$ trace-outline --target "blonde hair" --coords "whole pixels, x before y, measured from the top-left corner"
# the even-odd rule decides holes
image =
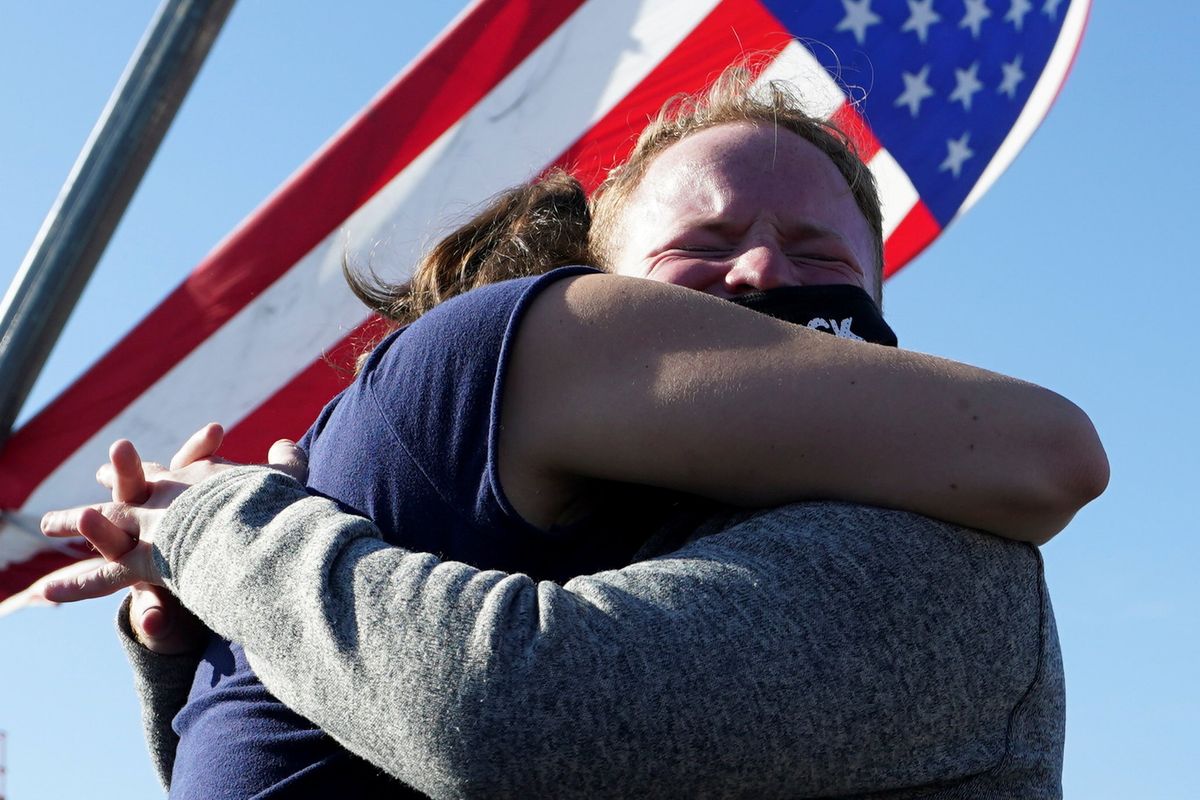
[[[736,65],[726,69],[706,93],[679,95],[671,98],[642,132],[628,158],[612,170],[593,195],[591,202],[592,222],[589,235],[589,251],[600,266],[611,269],[626,204],[643,179],[650,164],[659,154],[688,136],[720,125],[741,123],[780,128],[797,134],[827,155],[845,180],[859,209],[873,233],[877,278],[882,278],[883,260],[882,211],[874,178],[858,154],[852,139],[833,122],[813,116],[804,109],[802,102],[787,84],[775,80],[755,88],[751,72],[743,66]]]

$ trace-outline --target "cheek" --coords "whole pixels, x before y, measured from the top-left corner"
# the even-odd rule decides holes
[[[881,278],[880,271],[877,266],[877,255],[874,236],[863,221],[863,232],[856,239],[854,247],[855,255],[863,271],[860,286],[874,298],[878,299]]]

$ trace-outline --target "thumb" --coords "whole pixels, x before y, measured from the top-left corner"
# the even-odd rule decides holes
[[[287,474],[303,484],[307,480],[307,458],[303,450],[293,441],[286,439],[280,439],[273,444],[268,453],[268,465]]]
[[[131,595],[130,618],[131,626],[143,643],[149,646],[156,640],[168,636],[174,626],[175,619],[181,607],[178,602],[165,588],[147,584],[142,584],[132,588]]]
[[[219,423],[208,423],[190,436],[173,457],[170,463],[170,469],[176,470],[202,459],[211,458],[219,448],[222,443],[224,435],[224,428]]]
[[[196,652],[203,648],[208,639],[208,633],[201,622],[193,615],[165,588],[149,584],[138,584],[131,589],[130,625],[137,638],[145,648],[160,654],[173,655]]]

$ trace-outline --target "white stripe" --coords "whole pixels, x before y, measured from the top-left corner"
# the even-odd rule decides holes
[[[389,279],[400,280],[408,275],[417,252],[428,243],[432,226],[498,191],[530,177],[561,152],[632,89],[710,12],[718,0],[592,0],[578,11],[461,120],[347,221],[346,232],[332,234],[60,465],[31,495],[24,507],[33,513],[97,500],[93,471],[106,458],[108,443],[121,436],[132,436],[145,456],[165,461],[186,435],[211,419],[234,425],[365,318],[361,306],[344,285],[339,270],[344,253],[355,263],[375,266]],[[9,548],[5,531],[0,528],[0,552]]]
[[[1082,36],[1091,0],[1072,0],[1068,8],[1059,37],[1043,70],[1016,122],[955,215],[960,216],[973,206],[1012,162],[1045,117],[1064,81]]]
[[[887,240],[919,200],[919,193],[901,166],[887,150],[881,148],[873,157],[868,165],[876,180],[883,212],[883,239]]]
[[[40,515],[18,512],[5,512],[4,518],[5,524],[3,535],[4,546],[0,550],[0,570],[12,563],[18,563],[31,559],[40,552],[54,551],[72,553],[68,540],[46,538],[40,534]]]
[[[783,81],[794,86],[807,112],[821,119],[827,119],[847,100],[839,84],[806,47],[793,40],[787,44],[759,76],[756,87],[773,80]]]
[[[794,86],[808,113],[827,119],[848,101],[839,82],[830,75],[808,48],[793,40],[784,47],[776,59],[760,74],[755,87],[761,86],[772,80],[784,81]],[[919,200],[919,193],[899,163],[883,148],[872,157],[868,165],[877,182],[883,211],[883,232],[885,241]]]

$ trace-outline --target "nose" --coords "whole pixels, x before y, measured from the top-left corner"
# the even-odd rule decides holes
[[[761,291],[796,284],[793,267],[789,258],[774,244],[763,244],[750,247],[737,256],[724,278],[724,289],[733,295],[756,291]]]

